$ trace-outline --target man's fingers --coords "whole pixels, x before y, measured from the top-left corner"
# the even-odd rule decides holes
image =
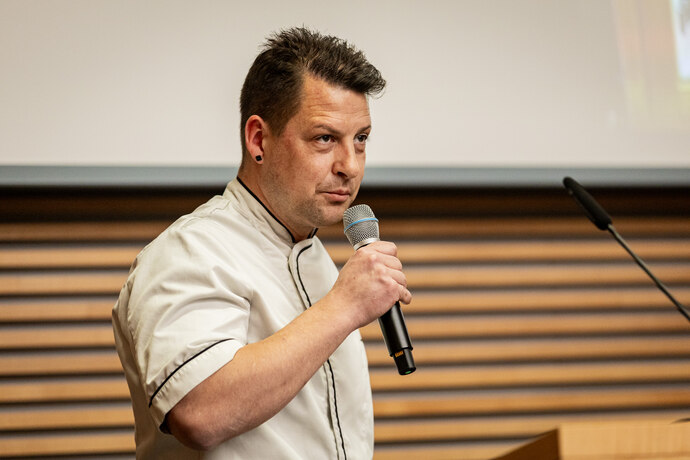
[[[394,243],[386,241],[378,241],[370,244],[366,246],[366,247],[381,253],[394,256],[397,256],[397,247]]]
[[[404,304],[408,304],[411,302],[412,296],[411,292],[405,287],[403,287],[399,301]]]
[[[372,249],[380,253],[382,256],[381,260],[385,266],[389,269],[389,275],[400,287],[399,301],[405,304],[409,304],[412,296],[410,292],[407,288],[407,280],[402,268],[403,268],[402,263],[397,257],[397,246],[393,243],[382,241],[371,244]]]

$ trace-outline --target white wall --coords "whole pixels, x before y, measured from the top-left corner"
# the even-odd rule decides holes
[[[239,156],[237,103],[242,80],[265,35],[284,26],[305,25],[346,38],[362,49],[390,82],[385,95],[372,103],[375,130],[369,149],[369,164],[378,166],[599,167],[690,168],[690,80],[679,75],[677,50],[690,39],[690,24],[685,25],[686,36],[673,33],[672,1],[537,0],[355,1],[267,0],[263,2],[153,0],[0,0],[0,165],[237,165]]]

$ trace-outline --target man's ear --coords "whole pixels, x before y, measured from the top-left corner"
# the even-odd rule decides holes
[[[252,160],[259,164],[263,163],[264,153],[264,138],[267,133],[267,125],[263,119],[257,115],[252,115],[247,121],[245,125],[244,136],[245,134],[245,144]]]

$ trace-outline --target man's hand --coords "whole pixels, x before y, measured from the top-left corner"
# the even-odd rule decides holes
[[[394,243],[380,241],[372,243],[357,250],[342,268],[338,278],[329,296],[338,298],[338,302],[350,311],[356,328],[366,325],[383,314],[398,301],[407,304],[411,301],[411,294],[407,287],[407,281],[402,269],[402,264],[397,257],[397,248]]]

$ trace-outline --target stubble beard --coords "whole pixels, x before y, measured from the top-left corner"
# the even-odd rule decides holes
[[[298,211],[300,216],[306,217],[306,220],[310,222],[314,228],[319,228],[331,226],[341,221],[345,210],[349,207],[350,201],[345,203],[333,204],[325,203],[327,204],[320,203],[321,200],[318,198],[311,201],[303,201],[298,204]]]
[[[324,202],[323,198],[317,194],[306,197],[296,196],[288,183],[284,183],[279,175],[272,174],[264,187],[264,194],[269,201],[268,205],[274,212],[279,220],[289,227],[297,226],[310,229],[329,226],[341,221],[346,204],[337,205]],[[336,211],[334,208],[341,208]]]

